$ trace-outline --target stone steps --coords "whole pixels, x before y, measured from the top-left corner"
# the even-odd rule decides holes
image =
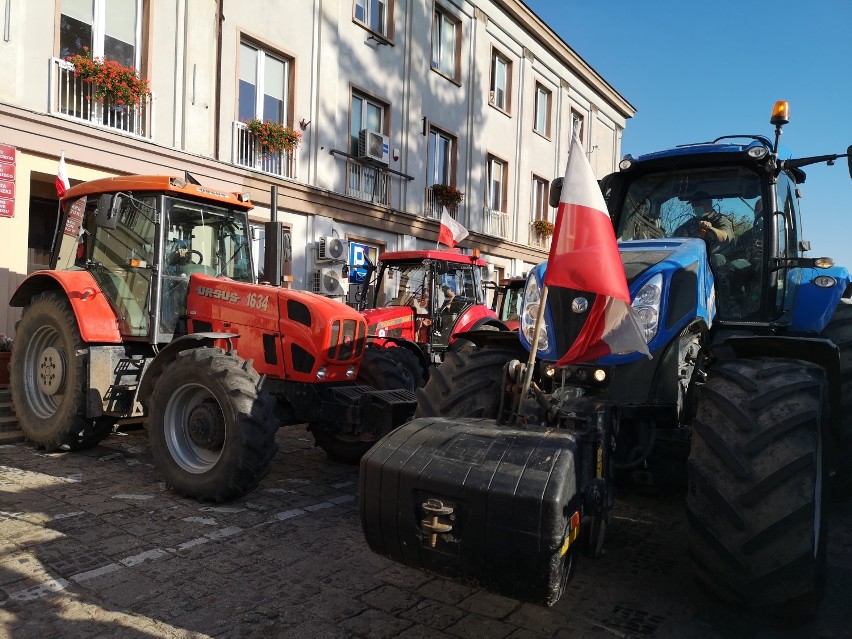
[[[11,397],[11,391],[8,388],[4,389],[0,389],[0,444],[5,444],[23,441],[24,437],[22,432],[19,427]]]

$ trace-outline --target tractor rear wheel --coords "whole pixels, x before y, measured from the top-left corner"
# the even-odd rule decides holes
[[[254,489],[266,475],[278,447],[275,438],[277,423],[273,418],[274,401],[270,395],[258,389],[260,379],[250,362],[216,348],[199,348],[182,351],[163,366],[147,402],[148,414],[145,423],[154,460],[168,487],[182,495],[205,501],[221,502],[241,496]]]
[[[708,593],[728,602],[762,610],[796,623],[805,620],[815,613],[822,593],[826,547],[823,447],[827,416],[826,411],[827,386],[822,368],[802,362],[783,359],[759,358],[721,362],[710,368],[693,425],[687,504],[690,527],[690,552],[699,580]]]
[[[25,309],[17,328],[11,359],[11,391],[17,417],[25,437],[39,447],[49,452],[59,450],[80,450],[94,446],[111,433],[114,420],[110,418],[86,418],[87,383],[85,367],[85,344],[82,340],[75,315],[63,293],[50,291],[36,295]]]
[[[501,387],[504,365],[513,359],[525,359],[526,355],[520,346],[500,344],[476,347],[471,344],[457,351],[448,351],[443,362],[433,369],[425,386],[416,392],[418,402],[415,417],[439,416],[444,417],[466,417],[497,418],[503,391]]]
[[[835,474],[832,480],[832,495],[844,498],[852,496],[852,466],[849,462],[852,451],[852,304],[840,303],[824,331],[823,335],[833,341],[840,348],[841,424],[836,455]]]
[[[370,386],[378,390],[407,390],[414,391],[424,383],[422,369],[416,355],[403,347],[384,347],[367,346],[361,363],[357,380],[359,384]],[[362,438],[359,432],[341,432],[339,424],[316,423],[309,426],[317,445],[325,451],[330,459],[343,463],[357,463],[376,441]]]

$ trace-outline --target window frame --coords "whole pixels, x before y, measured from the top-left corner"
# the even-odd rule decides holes
[[[393,32],[395,0],[353,0],[353,7],[352,20],[357,24],[371,33],[380,37],[388,42],[392,42],[394,32]],[[384,7],[384,11],[383,24],[379,25],[378,29],[372,23],[372,9],[375,4]],[[358,14],[360,7],[365,17],[361,18]]]
[[[462,24],[460,19],[448,10],[436,2],[433,9],[431,36],[431,55],[430,68],[435,72],[447,78],[455,83],[460,84],[460,53],[462,33]],[[445,53],[444,30],[448,27],[452,29],[453,35],[452,50],[451,54],[452,58],[451,65],[444,64]],[[446,70],[448,66],[452,67],[451,73]]]
[[[364,91],[351,87],[349,105],[349,137],[348,152],[352,155],[357,156],[358,138],[362,129],[366,128],[385,135],[389,135],[389,123],[390,104]],[[354,105],[356,100],[360,101],[365,105],[379,111],[380,125],[375,129],[369,126],[369,115],[362,105],[360,112],[360,121],[357,130],[355,126],[355,110]]]
[[[293,127],[294,99],[294,75],[295,59],[250,38],[242,36],[239,40],[239,57],[237,63],[237,101],[236,108],[238,121],[248,121],[243,117],[242,102],[242,57],[246,48],[254,50],[255,59],[254,69],[255,79],[255,93],[251,119],[258,119],[262,121],[272,120],[266,113],[265,97],[266,71],[266,59],[269,58],[283,64],[283,94],[281,100],[281,112],[280,119],[274,120],[281,124]]]
[[[531,186],[531,221],[542,220],[549,220],[551,208],[549,205],[549,194],[550,182],[547,180],[537,175],[533,175]]]
[[[57,28],[56,45],[58,56],[63,59],[69,55],[82,54],[82,46],[88,46],[91,56],[101,58],[105,56],[106,40],[106,9],[108,5],[107,0],[92,0],[92,6],[91,39],[89,43],[81,43],[80,51],[69,48],[67,52],[63,50],[62,28],[64,15],[72,18],[71,13],[65,13],[60,3]],[[107,59],[115,60],[126,66],[131,66],[137,70],[141,78],[145,76],[141,72],[144,60],[142,53],[144,24],[147,15],[146,8],[146,0],[134,0],[135,8],[134,50],[133,61],[128,65],[126,61],[107,55]]]
[[[489,153],[486,158],[486,204],[490,210],[503,213],[507,213],[506,209],[508,198],[508,190],[507,186],[508,178],[508,162],[497,156]],[[499,203],[496,207],[494,202],[495,190],[495,184],[499,187],[497,194],[499,197]],[[495,166],[499,166],[499,180],[494,179],[495,172],[494,171]]]
[[[570,147],[570,140],[573,136],[574,131],[576,127],[576,123],[579,122],[579,127],[578,138],[585,146],[585,141],[584,137],[585,133],[585,120],[584,115],[572,107],[569,111],[570,128],[569,133],[569,149]]]
[[[457,162],[456,154],[458,146],[457,138],[443,129],[430,125],[427,137],[427,187],[431,188],[435,184],[444,184],[452,186],[456,186],[455,178]],[[437,144],[439,140],[445,141],[448,148],[447,152],[440,154],[444,156],[442,164],[446,167],[443,175],[438,178],[437,173],[439,167],[435,160],[437,155]]]
[[[550,139],[551,135],[552,106],[552,91],[547,88],[543,83],[536,81],[535,86],[534,113],[533,130],[544,137]],[[545,102],[542,104],[542,96]],[[542,105],[545,112],[542,113]],[[543,116],[544,122],[540,121]]]
[[[488,101],[489,105],[505,113],[509,114],[511,110],[512,66],[512,61],[505,55],[495,48],[492,48],[490,74],[489,97]],[[502,62],[505,67],[505,85],[503,88],[503,104],[500,104],[497,99],[497,62]]]

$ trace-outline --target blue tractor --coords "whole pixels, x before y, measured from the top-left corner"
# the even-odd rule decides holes
[[[632,300],[652,358],[637,354],[611,355],[580,365],[555,366],[584,326],[594,296],[580,290],[549,288],[542,327],[535,333],[546,265],[535,267],[526,281],[519,332],[467,334],[471,344],[449,354],[419,393],[416,419],[386,436],[361,461],[360,513],[370,548],[397,561],[520,599],[551,605],[561,596],[573,572],[577,555],[600,556],[617,480],[686,483],[691,555],[698,579],[708,592],[727,601],[801,620],[814,615],[821,596],[826,547],[825,515],[830,495],[852,493],[852,302],[850,273],[827,258],[807,258],[808,243],[800,238],[799,187],[805,180],[804,166],[848,157],[852,177],[852,146],[844,154],[794,159],[779,151],[779,137],[789,115],[785,101],[773,109],[774,141],[762,136],[732,136],[623,160],[618,171],[599,181],[614,226]]]

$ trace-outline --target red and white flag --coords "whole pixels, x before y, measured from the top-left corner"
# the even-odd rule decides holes
[[[460,242],[469,235],[468,230],[450,216],[445,206],[441,216],[441,224],[438,237],[438,243],[442,243],[451,248],[453,248]]]
[[[55,183],[57,196],[60,200],[62,198],[70,187],[70,183],[68,178],[64,155],[64,150],[60,157],[57,175]]]
[[[564,180],[544,283],[549,286],[565,287],[597,294],[585,324],[571,348],[559,361],[559,365],[588,361],[612,353],[640,352],[650,356],[639,322],[632,307],[625,274],[612,224],[599,186],[579,140],[575,135],[572,140],[568,164]]]

